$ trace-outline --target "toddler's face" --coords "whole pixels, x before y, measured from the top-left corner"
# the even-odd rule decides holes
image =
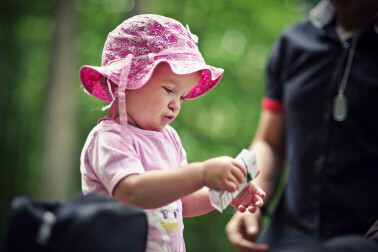
[[[178,75],[172,72],[172,71],[168,64],[163,63],[157,66],[150,80],[140,89],[126,91],[126,107],[128,115],[128,123],[142,129],[148,130],[159,131],[174,120],[179,113],[183,98],[194,88],[201,78],[201,72],[184,75]]]

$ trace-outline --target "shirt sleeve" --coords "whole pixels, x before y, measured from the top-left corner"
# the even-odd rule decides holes
[[[178,149],[180,161],[180,166],[184,166],[188,164],[187,159],[187,155],[185,150],[182,145],[180,138],[178,135],[176,131],[174,131],[176,140],[178,145]]]
[[[284,47],[285,41],[283,37],[280,37],[275,43],[271,53],[266,71],[266,85],[265,96],[262,101],[262,107],[272,111],[283,112],[283,88],[285,69],[285,61],[284,63],[285,55],[285,51]]]
[[[262,108],[270,111],[277,112],[281,113],[285,111],[284,110],[283,103],[279,101],[274,100],[268,97],[264,97],[262,100],[261,104]]]
[[[100,181],[107,190],[109,194],[113,196],[113,192],[115,187],[122,179],[132,174],[139,174],[145,172],[135,148],[131,137],[126,132],[122,132],[121,129],[113,128],[107,128],[107,129],[97,132],[88,148],[88,155],[89,161],[93,169]]]
[[[168,125],[165,129],[166,129],[168,133],[171,137],[173,143],[177,151],[179,160],[180,166],[184,166],[188,164],[187,159],[187,155],[185,150],[182,145],[180,138],[178,134],[174,128]]]

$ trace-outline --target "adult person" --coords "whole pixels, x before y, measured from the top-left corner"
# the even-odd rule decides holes
[[[262,110],[257,131],[250,148],[256,155],[262,173],[255,181],[266,193],[265,207],[269,205],[283,174],[284,166],[288,166],[288,176],[284,191],[265,231],[260,235],[262,212],[259,208],[255,214],[236,213],[225,228],[231,242],[241,251],[295,251],[294,247],[316,251],[318,245],[322,248],[328,244],[343,244],[348,236],[357,235],[357,240],[362,243],[356,246],[365,246],[363,236],[378,217],[378,19],[378,0],[331,0],[321,2],[311,11],[309,20],[297,24],[289,28],[279,37],[272,52],[267,69],[267,80],[266,95],[262,102]],[[372,243],[367,245],[366,250],[361,247],[359,251],[367,251]]]

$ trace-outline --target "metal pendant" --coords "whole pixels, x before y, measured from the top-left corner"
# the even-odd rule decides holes
[[[335,97],[334,101],[333,114],[334,120],[339,122],[345,120],[345,119],[347,115],[347,102],[345,96],[342,94],[340,94]]]

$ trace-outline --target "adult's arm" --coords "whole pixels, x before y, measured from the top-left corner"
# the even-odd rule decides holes
[[[265,191],[267,195],[264,201],[266,206],[268,206],[279,184],[283,171],[284,165],[285,131],[285,120],[283,112],[276,112],[264,109],[263,109],[260,116],[258,128],[253,141],[249,149],[256,155],[258,165],[260,170],[260,175],[253,181]]]

